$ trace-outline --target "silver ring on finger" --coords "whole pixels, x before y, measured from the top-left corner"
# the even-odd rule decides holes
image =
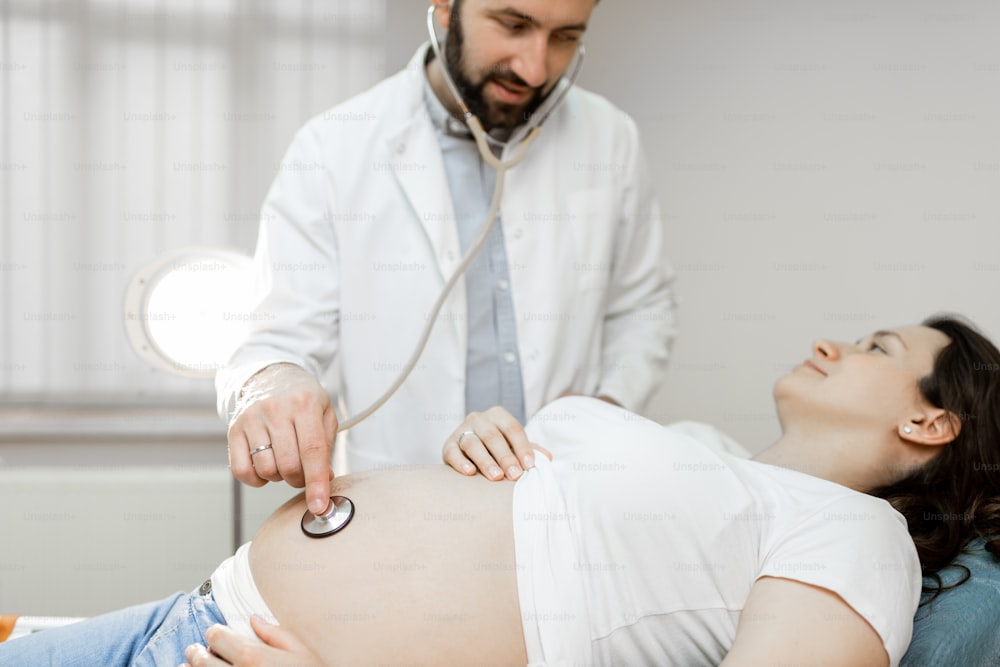
[[[474,431],[462,431],[458,436],[457,440],[457,444],[461,447],[462,440],[465,436],[470,435],[476,435]]]
[[[255,448],[250,451],[250,455],[251,457],[259,453],[272,448],[272,443],[268,443],[259,446]]]

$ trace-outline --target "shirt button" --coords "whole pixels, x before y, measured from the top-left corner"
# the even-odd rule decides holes
[[[523,230],[520,228],[516,228],[513,233],[513,238],[518,239],[522,238],[523,234]]]
[[[504,279],[500,279],[497,283],[497,287],[502,291],[507,291],[509,287],[509,285],[508,281]]]
[[[504,353],[503,358],[506,363],[510,364],[514,363],[516,358],[514,353],[510,351]]]

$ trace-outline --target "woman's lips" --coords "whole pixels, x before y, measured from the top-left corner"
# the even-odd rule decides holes
[[[824,371],[813,362],[807,359],[802,364],[802,365],[815,371],[825,376],[828,374]]]

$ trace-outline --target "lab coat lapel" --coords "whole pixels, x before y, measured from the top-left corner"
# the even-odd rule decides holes
[[[418,110],[400,130],[388,138],[387,143],[393,175],[404,193],[415,217],[423,227],[442,278],[442,287],[460,264],[461,254],[456,224],[440,147],[431,122],[423,106],[421,81],[416,81],[420,97]],[[454,287],[439,316],[452,322],[459,341],[459,348],[464,356],[467,342],[467,309],[464,282],[460,280]]]

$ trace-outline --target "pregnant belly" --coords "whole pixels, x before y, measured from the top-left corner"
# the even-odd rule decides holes
[[[511,512],[514,484],[507,482],[492,483],[480,476],[467,478],[441,465],[345,476],[334,481],[333,493],[351,497],[357,513],[345,530],[323,540],[305,537],[298,526],[305,508],[302,495],[292,499],[270,517],[252,541],[250,567],[259,591],[281,624],[295,633],[331,665],[388,664],[526,664],[526,657],[517,594]]]

